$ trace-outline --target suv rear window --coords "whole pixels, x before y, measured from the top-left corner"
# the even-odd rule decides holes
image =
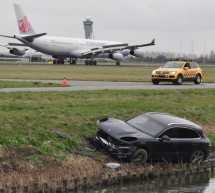
[[[161,136],[167,135],[168,136],[171,138],[183,138],[181,139],[190,138],[200,138],[200,136],[195,130],[186,128],[171,128],[169,129],[162,134]]]
[[[197,64],[192,62],[191,64],[190,62],[190,68],[198,68]]]

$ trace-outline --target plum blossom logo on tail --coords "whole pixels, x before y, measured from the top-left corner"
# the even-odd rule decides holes
[[[19,27],[20,31],[24,33],[25,32],[29,31],[30,29],[30,23],[27,18],[28,17],[24,16],[23,19],[22,19],[18,21],[19,25]]]

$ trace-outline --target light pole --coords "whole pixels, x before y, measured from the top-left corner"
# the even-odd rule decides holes
[[[206,60],[205,57],[205,44],[206,42],[204,38],[204,51],[203,62],[204,66],[206,62],[204,61]]]
[[[193,39],[190,43],[190,56],[191,60],[193,60],[194,54],[194,41]]]

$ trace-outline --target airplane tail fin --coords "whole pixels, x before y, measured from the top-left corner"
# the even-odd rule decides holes
[[[32,27],[32,26],[28,19],[24,13],[23,9],[22,8],[19,4],[14,4],[14,8],[16,15],[18,26],[20,34],[28,35],[32,35],[36,34],[33,28]]]

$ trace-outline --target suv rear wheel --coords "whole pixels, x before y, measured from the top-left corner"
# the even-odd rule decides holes
[[[201,163],[205,158],[205,154],[203,150],[196,150],[194,151],[193,151],[189,158],[189,162],[192,163]]]
[[[194,82],[196,84],[200,84],[201,82],[201,75],[199,74],[197,74],[195,79]]]

